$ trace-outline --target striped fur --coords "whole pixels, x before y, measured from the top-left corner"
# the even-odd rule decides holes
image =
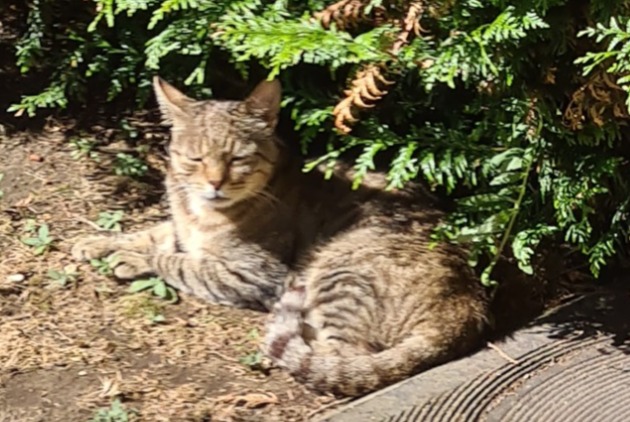
[[[485,294],[466,263],[461,251],[447,244],[429,248],[430,231],[441,218],[430,196],[417,187],[396,191],[385,191],[386,180],[382,174],[368,174],[359,190],[351,190],[352,172],[339,164],[331,180],[325,181],[320,172],[302,173],[300,160],[293,159],[274,135],[280,99],[279,83],[263,81],[245,101],[194,101],[157,78],[154,86],[165,119],[173,125],[169,169],[166,182],[173,219],[144,232],[108,237],[93,237],[80,240],[72,250],[77,260],[116,254],[115,276],[126,280],[150,273],[159,275],[176,288],[215,303],[272,311],[263,348],[269,357],[313,389],[343,395],[361,395],[468,352],[481,340],[488,315]]]

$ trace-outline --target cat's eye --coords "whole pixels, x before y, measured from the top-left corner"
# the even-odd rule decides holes
[[[237,164],[245,162],[249,157],[247,156],[235,156],[237,157],[233,157],[230,159],[230,163],[235,164]]]

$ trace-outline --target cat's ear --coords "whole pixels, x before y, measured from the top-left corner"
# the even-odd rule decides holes
[[[249,113],[266,121],[271,128],[275,127],[277,123],[281,100],[281,83],[276,79],[269,81],[266,80],[259,83],[249,96],[245,99],[244,103]]]
[[[153,85],[158,104],[162,113],[163,117],[167,122],[172,123],[179,119],[186,117],[186,107],[194,101],[181,92],[173,86],[162,79],[158,76],[153,77]]]

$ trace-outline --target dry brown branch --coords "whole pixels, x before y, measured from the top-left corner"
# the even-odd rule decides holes
[[[605,124],[606,120],[612,118],[619,118],[626,119],[630,117],[625,104],[627,94],[612,80],[610,75],[604,70],[601,70],[594,74],[578,89],[571,95],[571,100],[564,113],[564,118],[565,124],[573,130],[580,130],[588,119],[600,127]]]
[[[352,28],[363,22],[369,22],[376,26],[388,23],[396,25],[400,30],[388,51],[394,58],[403,46],[407,44],[412,36],[419,36],[424,31],[420,24],[420,20],[425,12],[425,4],[423,0],[411,1],[403,10],[398,13],[398,17],[388,16],[387,10],[382,7],[375,7],[367,17],[365,0],[341,0],[329,6],[315,15],[325,29],[333,23],[340,29]],[[359,110],[374,107],[374,103],[382,98],[387,92],[387,86],[394,83],[385,79],[379,66],[371,64],[358,71],[351,83],[351,87],[344,91],[345,97],[336,106],[333,111],[335,118],[335,127],[341,132],[346,134],[351,131],[351,125],[357,121],[356,112]]]
[[[328,29],[333,21],[339,29],[344,29],[354,27],[365,18],[364,9],[365,6],[361,0],[342,0],[329,6],[319,13],[315,14],[315,17],[320,20],[321,23],[324,28]]]
[[[487,342],[487,347],[493,350],[499,354],[502,358],[515,365],[519,364],[520,362],[512,357],[510,356],[499,347],[491,342]]]
[[[527,131],[527,135],[531,138],[535,136],[538,129],[538,118],[536,110],[537,110],[536,106],[538,101],[538,99],[532,96],[529,101],[529,105],[527,114],[525,117],[525,123],[528,127]]]
[[[402,22],[402,26],[401,30],[392,46],[391,51],[393,55],[397,54],[402,47],[407,44],[412,33],[416,36],[420,36],[420,33],[424,31],[420,24],[420,19],[424,12],[424,6],[423,1],[412,1],[409,6],[406,14]]]
[[[380,100],[387,92],[386,86],[394,83],[384,78],[379,67],[375,65],[369,65],[356,73],[351,88],[344,91],[346,97],[337,104],[333,111],[335,118],[335,125],[338,130],[343,133],[349,133],[351,129],[350,125],[358,120],[353,113],[353,109],[362,109],[374,107],[374,102]]]

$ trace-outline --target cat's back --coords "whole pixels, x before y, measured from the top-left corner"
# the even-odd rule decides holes
[[[320,236],[326,238],[347,230],[369,227],[376,232],[424,232],[435,226],[444,214],[439,210],[438,200],[419,183],[408,183],[403,189],[390,189],[386,173],[370,172],[362,175],[360,184],[355,184],[357,174],[355,168],[343,163],[337,163],[334,167],[321,166],[315,171],[305,174],[301,181],[302,206],[304,213],[316,216],[307,219],[319,225]]]

